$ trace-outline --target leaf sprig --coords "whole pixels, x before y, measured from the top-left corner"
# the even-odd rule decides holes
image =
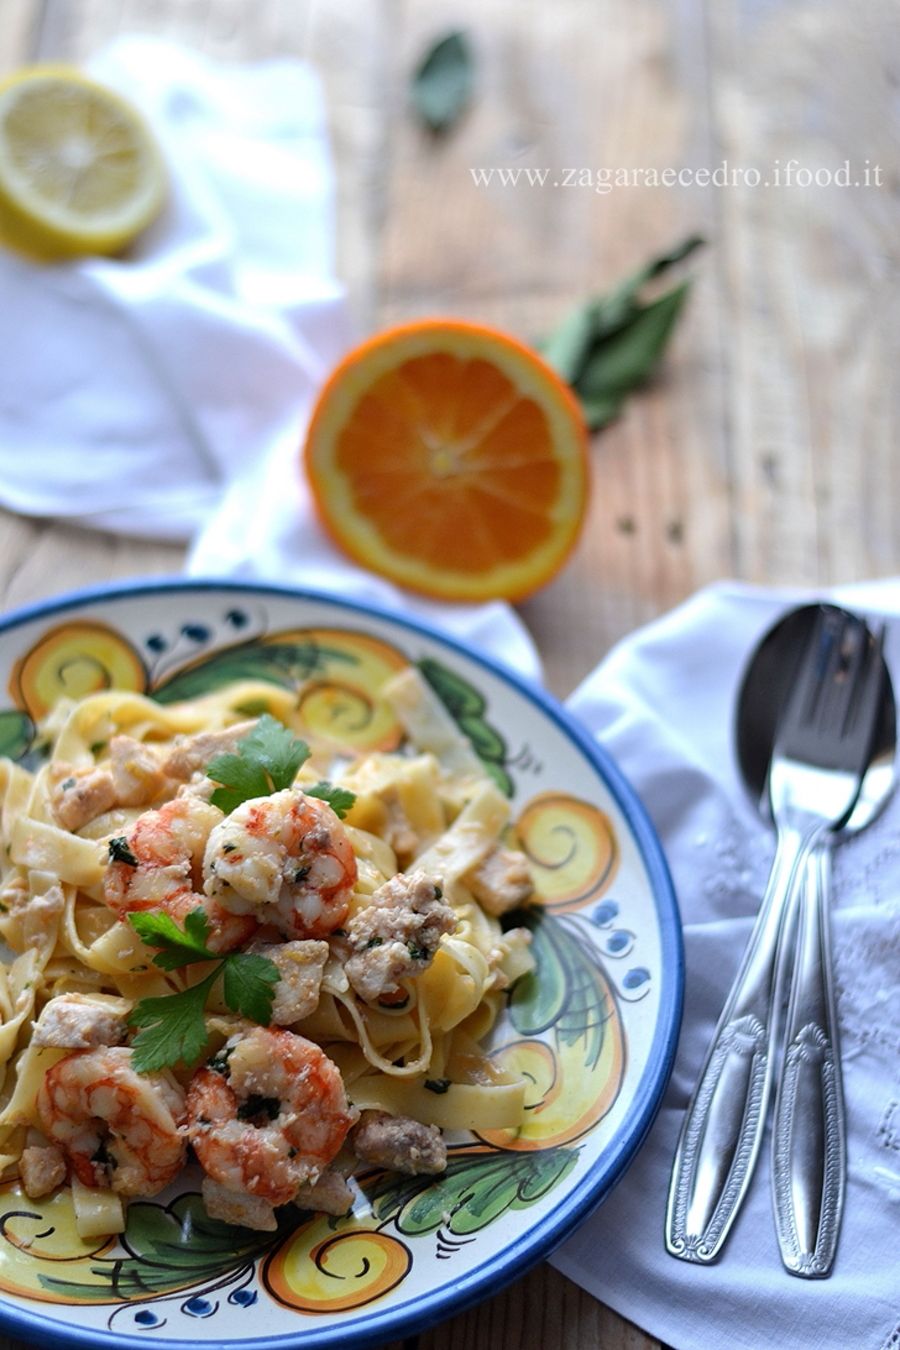
[[[235,752],[215,756],[206,767],[206,775],[220,785],[211,796],[212,803],[228,814],[244,801],[267,795],[291,786],[300,767],[309,758],[310,750],[306,742],[294,737],[290,731],[269,714],[262,714],[254,728],[238,741]]]
[[[258,954],[234,952],[223,955],[209,950],[209,921],[201,906],[186,915],[183,929],[167,913],[150,911],[131,913],[127,917],[143,943],[159,949],[152,962],[162,970],[174,971],[199,962],[217,962],[213,969],[202,979],[179,993],[140,1000],[130,1014],[129,1022],[140,1029],[132,1044],[134,1068],[139,1072],[151,1072],[182,1062],[190,1064],[202,1054],[207,1038],[203,1013],[211,990],[221,976],[223,1000],[231,1010],[262,1025],[270,1024],[275,985],[280,977],[275,963]],[[228,814],[245,801],[289,788],[310,753],[309,746],[267,713],[262,715],[254,728],[238,741],[234,752],[217,756],[206,767],[207,776],[219,785],[211,796],[212,803]],[[355,793],[322,780],[303,792],[327,802],[341,819],[355,802]],[[124,837],[109,841],[110,860],[139,866]]]
[[[128,914],[129,921],[143,942],[159,949],[152,962],[162,970],[173,971],[198,962],[214,961],[218,964],[204,978],[178,994],[141,999],[129,1015],[129,1024],[141,1028],[132,1044],[132,1064],[137,1072],[148,1073],[183,1062],[190,1065],[201,1056],[207,1041],[204,1012],[208,996],[221,975],[224,1002],[232,1011],[262,1025],[269,1025],[279,969],[270,959],[257,954],[234,952],[221,956],[208,948],[209,922],[201,907],[187,914],[182,930],[169,915],[161,912],[139,912]]]
[[[268,713],[259,718],[255,727],[238,741],[234,752],[217,756],[208,763],[206,775],[218,784],[210,799],[213,804],[228,814],[245,801],[286,789],[292,785],[300,768],[310,756],[310,749],[306,742],[294,737],[290,731]],[[355,802],[355,793],[320,780],[315,786],[304,787],[305,794],[325,800],[341,819]]]
[[[689,256],[705,242],[698,236],[690,236],[670,252],[657,256],[606,295],[592,299],[569,314],[551,336],[540,345],[543,356],[577,394],[590,429],[596,430],[616,418],[628,394],[649,378],[660,359],[686,299],[691,281],[684,281],[649,303],[641,303],[640,292],[648,283]]]
[[[321,781],[310,787],[303,787],[304,795],[318,798],[326,802],[340,819],[344,819],[347,813],[352,807],[356,799],[356,794],[349,790],[324,781]]]

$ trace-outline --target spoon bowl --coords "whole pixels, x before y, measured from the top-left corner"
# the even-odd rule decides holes
[[[831,845],[869,825],[885,805],[896,783],[896,707],[889,673],[880,656],[883,669],[872,756],[848,821],[819,842],[809,859],[800,892],[794,940],[786,939],[779,972],[779,986],[789,985],[772,1139],[772,1195],[776,1232],[783,1262],[789,1273],[805,1278],[825,1278],[831,1273],[840,1229],[846,1183],[846,1127],[830,949]],[[772,820],[767,783],[778,723],[795,686],[801,659],[821,611],[841,612],[835,606],[807,605],[791,611],[764,636],[746,667],[737,702],[735,737],[739,766],[747,790],[765,819]]]
[[[764,642],[765,679],[749,683],[753,711],[772,740],[759,758],[776,837],[774,857],[754,922],[684,1117],[671,1172],[665,1229],[666,1249],[676,1258],[705,1265],[718,1259],[747,1192],[759,1154],[781,1040],[785,960],[810,859],[830,856],[831,844],[855,806],[884,711],[883,630],[874,635],[862,618],[833,606],[815,606],[804,642],[790,649],[784,678],[772,666],[772,648]],[[797,1274],[819,1275],[832,1254],[844,1174],[843,1119],[837,1081],[833,1010],[823,888],[814,888],[814,905],[804,905],[814,957],[804,962],[802,987],[794,976],[791,991],[802,989],[804,1000],[796,1005],[803,1018],[796,1057],[804,1062],[782,1095],[787,1128],[778,1134],[788,1142],[787,1180],[777,1193],[798,1197],[797,1256],[790,1268]],[[758,751],[762,738],[748,719],[741,728],[745,750]]]
[[[771,818],[766,785],[778,721],[795,681],[802,655],[820,611],[837,607],[811,603],[791,611],[765,634],[749,661],[744,673],[736,703],[735,740],[740,771],[748,793],[766,819]],[[897,742],[896,705],[889,674],[885,668],[882,699],[875,735],[875,751],[850,818],[839,833],[845,835],[854,833],[868,826],[884,807],[896,783],[896,750]]]

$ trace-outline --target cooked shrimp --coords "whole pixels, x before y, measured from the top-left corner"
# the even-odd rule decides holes
[[[244,945],[255,933],[257,925],[253,916],[233,914],[198,890],[201,877],[203,852],[211,832],[222,819],[221,810],[195,796],[186,795],[175,798],[158,809],[145,812],[137,818],[119,850],[119,858],[108,863],[104,880],[104,900],[124,920],[131,911],[162,910],[182,925],[189,911],[201,907],[209,920],[208,946],[215,952],[227,952]]]
[[[287,1030],[257,1027],[231,1038],[213,1062],[194,1073],[187,1093],[187,1133],[201,1166],[210,1177],[231,1191],[255,1195],[277,1206],[290,1202],[302,1184],[314,1182],[339,1151],[357,1115],[348,1104],[339,1070],[316,1044]]]
[[[185,1161],[186,1145],[180,1129],[184,1114],[184,1091],[168,1073],[139,1074],[131,1067],[131,1048],[121,1046],[74,1052],[53,1065],[46,1073],[37,1097],[37,1109],[43,1132],[64,1154],[81,1183],[93,1187],[110,1187],[120,1194],[147,1197],[157,1194],[178,1174]]]
[[[337,815],[326,802],[293,788],[244,802],[211,831],[204,858],[205,892],[235,915],[255,915],[261,923],[271,923],[289,938],[323,938],[343,923],[357,876],[357,865],[350,841]]]

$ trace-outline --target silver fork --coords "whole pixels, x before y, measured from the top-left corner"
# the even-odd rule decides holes
[[[789,996],[783,1048],[775,1093],[771,1147],[771,1174],[774,1218],[781,1254],[786,1270],[803,1278],[825,1278],[830,1274],[838,1243],[844,1199],[846,1164],[846,1134],[836,1008],[831,968],[829,908],[832,836],[825,837],[811,852],[799,890],[796,948],[788,961]],[[862,800],[873,780],[871,766],[852,815],[858,829],[866,823],[865,813],[873,799],[861,808]],[[889,677],[883,672],[881,715],[891,703]],[[892,764],[885,765],[888,783],[893,779]]]
[[[758,917],[685,1116],[675,1154],[666,1215],[666,1247],[673,1256],[703,1265],[718,1259],[746,1192],[759,1152],[772,1082],[778,1027],[780,950],[792,923],[797,883],[811,851],[827,831],[841,827],[851,812],[872,753],[883,674],[881,633],[874,641],[864,621],[842,612],[822,609],[803,656],[794,687],[779,725],[769,771],[768,788],[777,835],[776,853]]]

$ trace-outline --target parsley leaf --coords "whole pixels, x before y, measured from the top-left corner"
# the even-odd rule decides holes
[[[216,788],[209,799],[227,815],[244,801],[269,794],[272,790],[262,768],[235,754],[216,756],[207,767],[207,776],[222,785]]]
[[[221,785],[212,793],[211,802],[228,814],[245,801],[291,787],[298,770],[309,756],[309,747],[269,714],[263,714],[253,729],[237,743],[236,752],[215,756],[206,767],[206,775]]]
[[[178,994],[142,999],[129,1015],[129,1024],[142,1028],[132,1043],[132,1065],[137,1072],[144,1073],[156,1071],[182,1061],[190,1065],[199,1058],[207,1043],[204,1009],[208,995],[218,975],[218,968],[200,982]]]
[[[356,802],[356,794],[347,789],[336,786],[325,781],[320,781],[313,786],[303,788],[305,795],[318,798],[327,802],[338,817],[342,820]]]
[[[257,1117],[265,1117],[270,1121],[277,1118],[281,1110],[281,1101],[276,1097],[266,1097],[256,1093],[252,1093],[238,1106],[236,1114],[239,1120],[253,1120]]]
[[[267,1026],[271,1018],[274,988],[280,977],[278,969],[271,960],[258,954],[235,953],[225,963],[223,978],[223,996],[228,1007],[251,1020]]]
[[[125,836],[110,838],[108,845],[108,853],[111,861],[124,863],[135,868],[139,865],[137,857],[132,852]]]
[[[209,934],[208,918],[200,906],[187,914],[183,931],[165,912],[133,912],[128,915],[129,921],[141,939],[148,945],[162,949],[153,959],[155,965],[165,970],[175,970],[198,961],[218,959],[216,953],[210,951],[206,944]]]
[[[139,1072],[149,1072],[183,1062],[190,1064],[200,1056],[207,1040],[204,1012],[210,990],[221,975],[224,1002],[233,1011],[262,1025],[270,1025],[275,987],[280,977],[277,966],[263,955],[234,952],[221,956],[208,949],[209,922],[200,906],[188,913],[182,930],[169,915],[159,912],[132,913],[128,918],[137,933],[146,944],[160,948],[153,959],[156,966],[171,971],[198,962],[214,960],[218,963],[203,980],[179,993],[140,1000],[130,1015],[129,1024],[143,1028],[132,1042],[134,1068]]]

